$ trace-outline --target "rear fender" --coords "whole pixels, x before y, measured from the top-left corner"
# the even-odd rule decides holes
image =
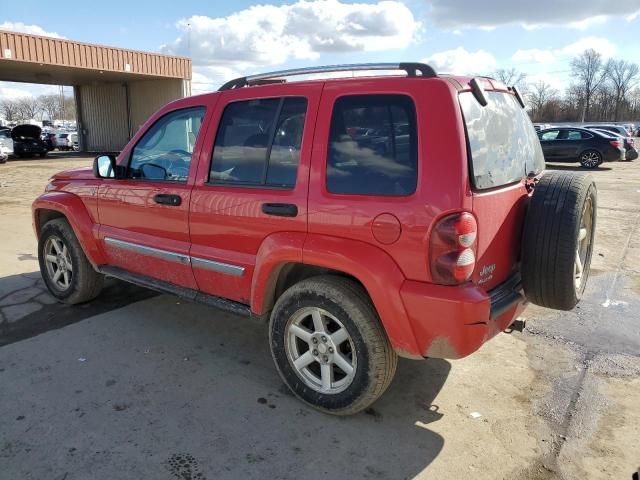
[[[352,276],[359,280],[367,291],[375,307],[394,350],[403,357],[419,359],[423,358],[417,344],[414,333],[401,297],[400,291],[405,278],[397,265],[386,252],[368,243],[341,238],[309,234],[304,244],[303,259],[305,264],[320,266],[343,272]]]
[[[280,232],[268,236],[262,243],[257,253],[255,267],[252,279],[251,294],[251,311],[258,315],[263,315],[271,306],[271,300],[274,296],[278,278],[282,268],[288,263],[302,263],[302,254],[306,233],[302,232]]]
[[[45,210],[50,210],[58,212],[64,216],[70,224],[84,252],[91,264],[95,267],[106,263],[106,259],[104,253],[96,240],[98,236],[98,225],[94,223],[86,207],[80,197],[67,192],[50,192],[42,195],[35,200],[32,205],[33,221],[33,227],[38,239],[40,232],[40,214]]]

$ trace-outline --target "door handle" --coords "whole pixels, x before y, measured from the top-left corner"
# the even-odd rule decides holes
[[[295,204],[277,203],[263,203],[262,206],[262,212],[268,215],[288,217],[296,217],[298,213],[298,209]]]
[[[156,194],[153,198],[155,203],[172,206],[178,206],[182,204],[182,199],[179,195],[169,194]]]

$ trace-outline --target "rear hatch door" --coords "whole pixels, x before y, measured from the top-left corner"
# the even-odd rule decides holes
[[[472,92],[462,92],[459,96],[467,133],[470,177],[473,200],[473,211],[478,222],[478,247],[476,268],[471,281],[490,290],[506,280],[517,271],[520,257],[521,238],[529,191],[535,177],[543,171],[545,165],[542,150],[536,132],[526,111],[511,92],[499,90],[485,90],[488,105],[483,106],[477,101]]]

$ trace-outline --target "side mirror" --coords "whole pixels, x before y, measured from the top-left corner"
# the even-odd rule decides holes
[[[94,176],[97,178],[116,178],[116,158],[112,155],[99,155],[94,159],[93,170]]]

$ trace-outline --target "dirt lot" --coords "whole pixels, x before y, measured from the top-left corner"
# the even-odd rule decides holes
[[[90,164],[85,158],[14,161],[0,166],[0,215],[2,219],[0,260],[0,479],[117,479],[320,478],[629,479],[640,466],[640,198],[640,163],[612,164],[593,173],[599,188],[598,225],[592,275],[584,301],[573,312],[561,313],[530,307],[524,314],[528,323],[524,333],[502,334],[471,357],[453,362],[441,360],[402,361],[388,393],[367,412],[350,418],[332,418],[308,409],[288,394],[271,363],[265,325],[113,281],[97,302],[76,309],[57,305],[44,291],[37,271],[36,244],[31,227],[30,202],[43,190],[48,177],[56,171]]]

